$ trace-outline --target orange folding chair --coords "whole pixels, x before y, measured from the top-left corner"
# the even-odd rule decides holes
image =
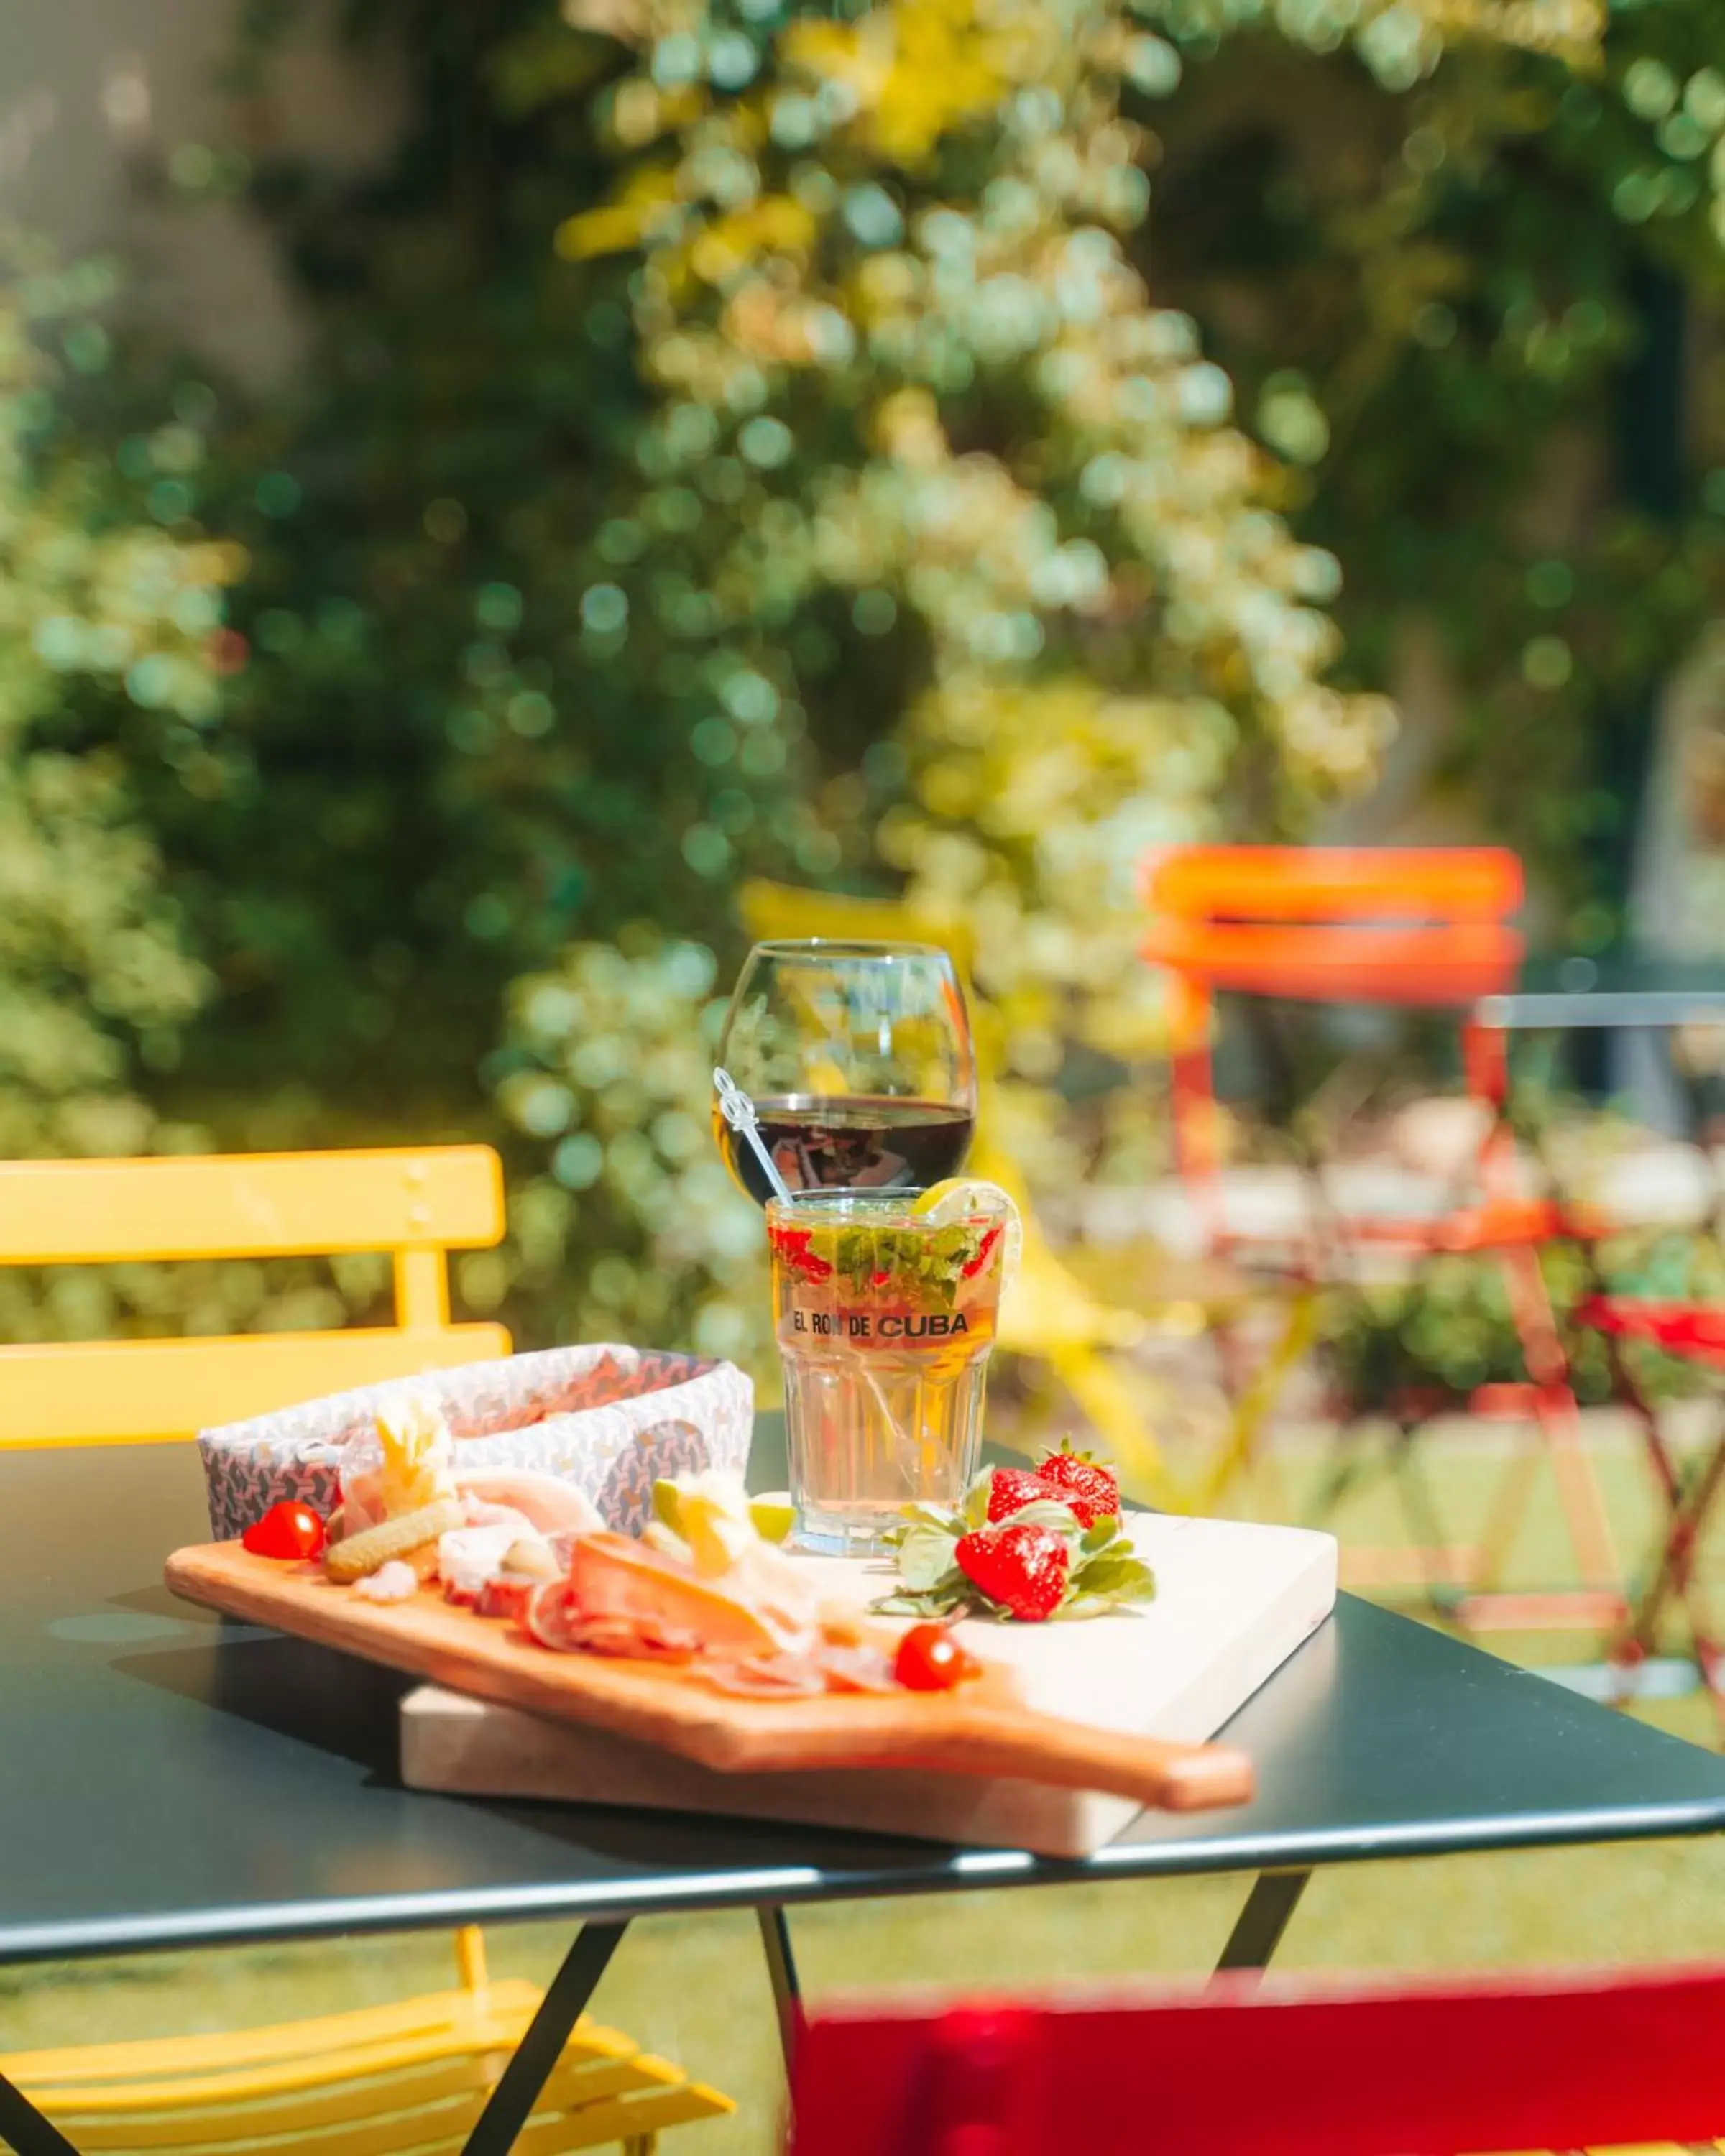
[[[1470,1626],[1522,1630],[1568,1624],[1604,1630],[1625,1613],[1621,1576],[1601,1495],[1583,1446],[1568,1366],[1539,1265],[1539,1249],[1562,1225],[1555,1204],[1520,1194],[1507,1112],[1507,1055],[1502,1035],[1471,1023],[1471,1007],[1512,983],[1523,947],[1511,920],[1524,896],[1521,864],[1502,849],[1349,850],[1209,845],[1167,850],[1147,863],[1143,889],[1153,917],[1142,948],[1174,981],[1173,1119],[1177,1161],[1212,1252],[1276,1272],[1289,1289],[1291,1317],[1267,1364],[1242,1382],[1240,1350],[1224,1324],[1218,1337],[1239,1409],[1210,1481],[1215,1495],[1251,1457],[1276,1384],[1315,1334],[1317,1299],[1326,1289],[1352,1285],[1367,1246],[1415,1261],[1436,1253],[1489,1253],[1502,1268],[1527,1372],[1526,1383],[1481,1388],[1470,1398],[1475,1413],[1531,1423],[1551,1461],[1582,1579],[1581,1589],[1532,1595],[1491,1593],[1529,1493],[1532,1453],[1513,1462],[1481,1546],[1465,1549],[1425,1540],[1411,1553],[1348,1553],[1354,1584],[1465,1589],[1455,1614]],[[1328,1203],[1321,1170],[1309,1167],[1310,1224],[1301,1233],[1265,1235],[1227,1216],[1209,1046],[1217,994],[1225,992],[1264,999],[1457,1013],[1468,1093],[1484,1106],[1484,1137],[1466,1177],[1438,1211],[1413,1218],[1338,1214]],[[1411,1435],[1430,1403],[1403,1407],[1396,1455],[1405,1497],[1420,1493],[1420,1532],[1429,1535],[1431,1509],[1412,1472]]]
[[[1481,2150],[1618,2150],[1637,2156],[1683,2156],[1684,2148],[1725,2147],[1725,1972],[1707,1969],[1453,1981],[1417,1987],[1260,1987],[1250,1977],[1219,1978],[1204,1994],[1065,2004],[996,2002],[821,2015],[808,2026],[797,2056],[788,2156],[1471,2156]]]

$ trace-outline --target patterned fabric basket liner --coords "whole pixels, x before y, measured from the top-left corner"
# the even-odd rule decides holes
[[[711,1467],[744,1471],[752,1435],[753,1390],[747,1374],[726,1362],[615,1345],[588,1345],[525,1354],[429,1373],[417,1378],[369,1386],[199,1433],[213,1538],[236,1538],[278,1500],[296,1499],[326,1514],[333,1507],[345,1445],[370,1429],[377,1402],[408,1383],[437,1397],[456,1439],[458,1466],[527,1467],[554,1474],[582,1489],[614,1530],[638,1534],[649,1519],[651,1484],[660,1476]]]

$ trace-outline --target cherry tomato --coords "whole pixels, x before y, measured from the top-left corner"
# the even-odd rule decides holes
[[[959,1643],[949,1625],[930,1622],[912,1626],[902,1637],[896,1656],[893,1671],[898,1682],[907,1688],[924,1691],[950,1689],[978,1673],[978,1665]]]
[[[307,1506],[293,1501],[283,1501],[273,1505],[262,1518],[244,1532],[242,1546],[249,1552],[270,1558],[285,1561],[313,1558],[322,1553],[327,1541],[324,1520]]]

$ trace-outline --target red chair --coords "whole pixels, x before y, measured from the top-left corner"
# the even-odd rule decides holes
[[[1464,1587],[1456,1614],[1474,1628],[1537,1629],[1556,1624],[1607,1630],[1628,1614],[1605,1507],[1580,1440],[1577,1407],[1538,1255],[1562,1224],[1556,1204],[1518,1191],[1507,1106],[1505,1037],[1471,1023],[1471,1007],[1512,984],[1523,948],[1511,920],[1524,898],[1521,864],[1511,852],[1486,848],[1392,850],[1209,846],[1167,850],[1147,862],[1143,890],[1153,918],[1142,950],[1176,983],[1173,1113],[1177,1159],[1213,1252],[1278,1270],[1291,1293],[1287,1331],[1267,1367],[1279,1378],[1312,1332],[1317,1291],[1350,1279],[1363,1245],[1395,1250],[1414,1260],[1442,1252],[1491,1253],[1502,1270],[1526,1368],[1526,1383],[1483,1388],[1471,1397],[1476,1413],[1530,1421],[1550,1457],[1584,1587],[1541,1595],[1490,1594],[1528,1494],[1532,1455],[1513,1464],[1480,1550],[1427,1545],[1404,1553],[1349,1552],[1353,1584]],[[1230,1225],[1223,1211],[1210,1045],[1215,997],[1221,992],[1324,1005],[1360,1004],[1450,1010],[1457,1014],[1468,1091],[1487,1110],[1479,1154],[1445,1209],[1430,1217],[1337,1216],[1316,1172],[1308,1176],[1315,1229],[1301,1242]],[[1227,1327],[1217,1335],[1237,1404],[1235,1425],[1212,1477],[1212,1498],[1250,1455],[1274,1391],[1263,1370],[1245,1379]],[[1400,1417],[1409,1428],[1430,1403]]]
[[[1725,2128],[1725,1974],[1712,1969],[1483,1979],[1404,1989],[1260,1989],[1250,1978],[1219,1979],[1202,1995],[1068,2005],[1009,2002],[824,2015],[809,2025],[796,2055],[789,2156],[1467,2156],[1483,2150],[1578,2150],[1635,2144],[1636,2156],[1681,2155],[1670,2143],[1710,2145]]]
[[[1655,1650],[1665,1611],[1673,1600],[1681,1602],[1687,1617],[1696,1665],[1715,1709],[1722,1735],[1725,1738],[1725,1657],[1695,1571],[1695,1554],[1725,1480],[1725,1432],[1719,1433],[1693,1475],[1686,1476],[1666,1439],[1654,1407],[1621,1349],[1624,1342],[1640,1341],[1716,1373],[1725,1373],[1725,1311],[1715,1306],[1596,1295],[1576,1306],[1575,1322],[1599,1332],[1604,1339],[1616,1395],[1630,1405],[1640,1424],[1643,1443],[1665,1507],[1665,1529],[1651,1577],[1639,1597],[1632,1618],[1610,1649],[1610,1659],[1622,1671],[1630,1671]]]

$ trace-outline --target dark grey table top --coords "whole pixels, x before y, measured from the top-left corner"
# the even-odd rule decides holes
[[[1257,1760],[1261,1795],[1239,1812],[1146,1819],[1096,1858],[1077,1864],[764,1824],[434,1797],[403,1791],[394,1779],[396,1677],[334,1653],[223,1620],[172,1599],[158,1582],[165,1554],[207,1534],[196,1453],[172,1446],[0,1455],[0,1961],[533,1916],[623,1917],[676,1909],[930,1891],[1040,1880],[1296,1866],[1382,1856],[1705,1832],[1725,1826],[1725,1760],[1659,1734],[1402,1619],[1351,1599],[1239,1714],[1228,1733]],[[769,1478],[774,1431],[760,1447]]]

